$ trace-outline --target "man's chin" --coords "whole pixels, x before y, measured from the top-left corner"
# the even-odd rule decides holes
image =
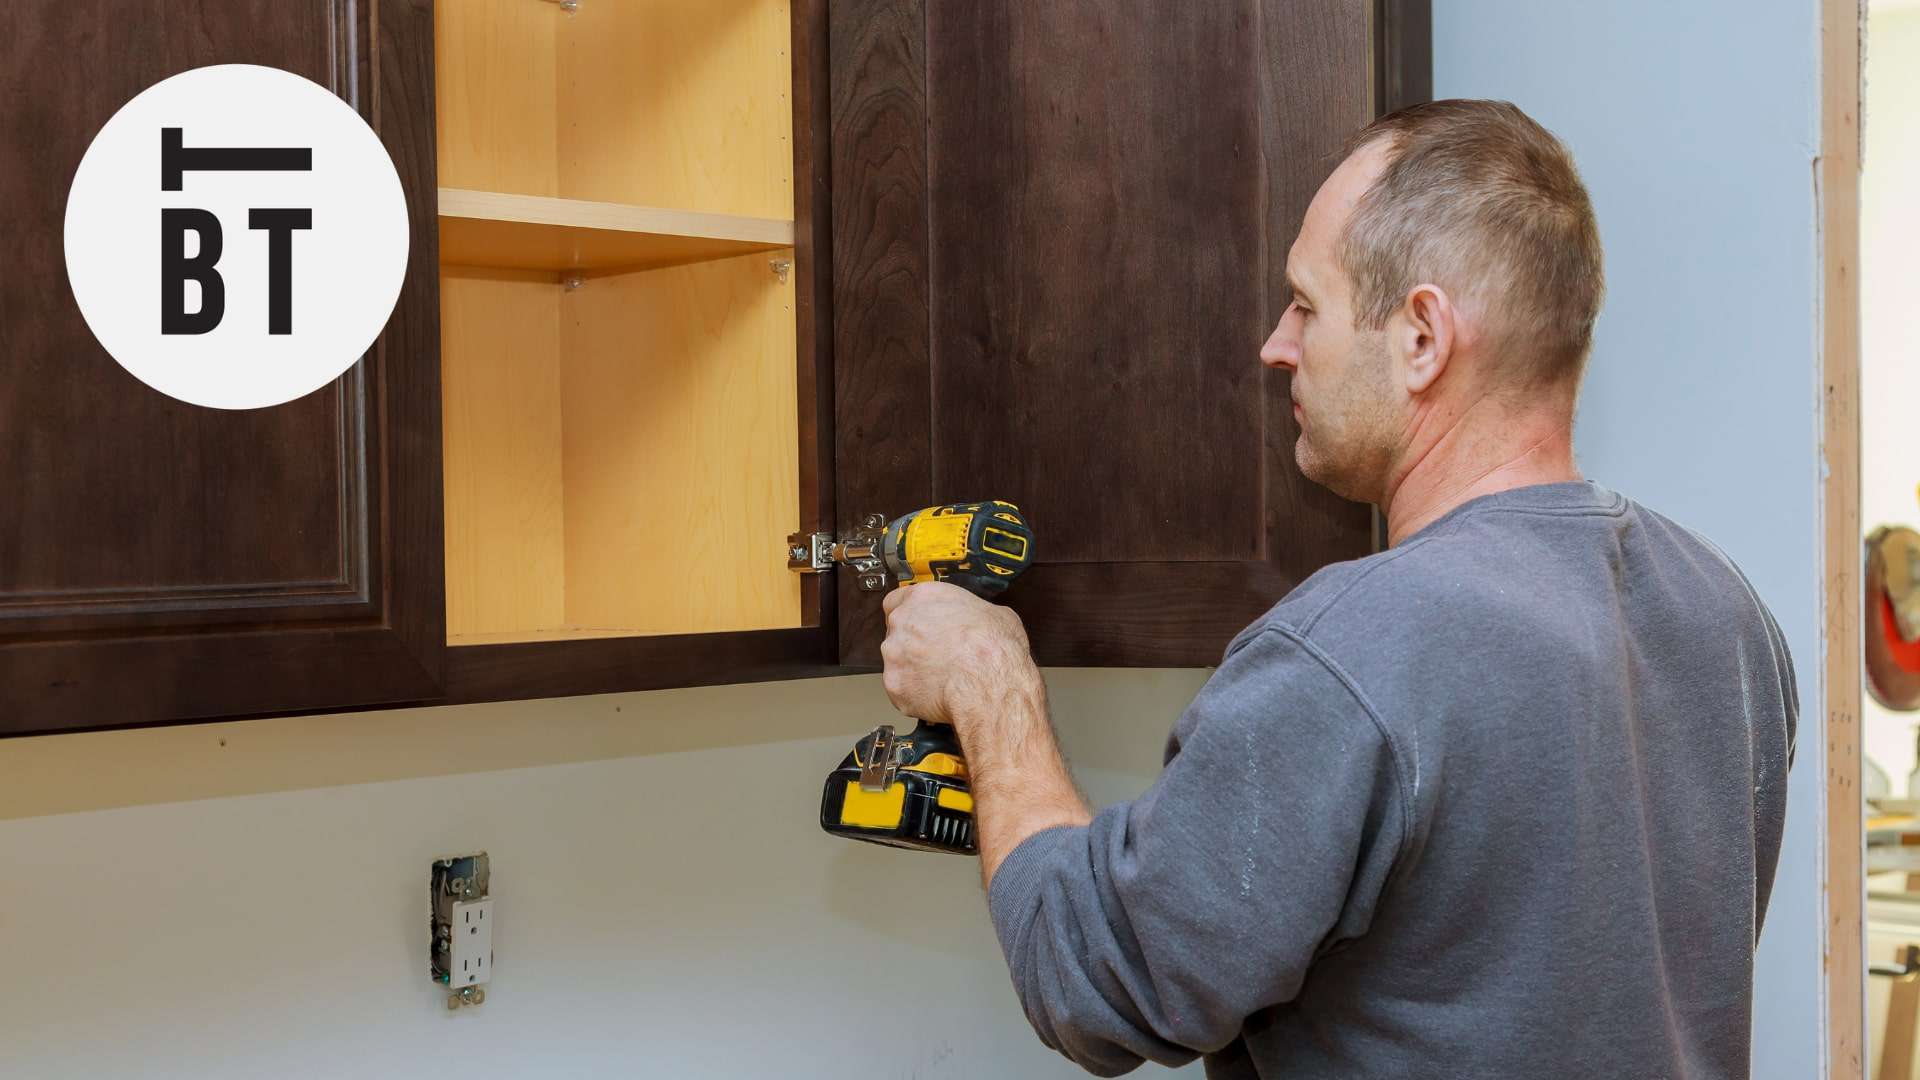
[[[1329,477],[1323,467],[1323,461],[1303,436],[1297,438],[1294,453],[1296,464],[1301,474],[1307,479],[1323,486],[1328,486]]]
[[[1310,446],[1304,435],[1297,439],[1295,449],[1295,460],[1300,473],[1308,480],[1328,489],[1343,498],[1354,499],[1346,490],[1347,486],[1336,470],[1329,468],[1325,459]]]

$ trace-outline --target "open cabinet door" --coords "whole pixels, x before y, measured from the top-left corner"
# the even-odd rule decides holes
[[[1261,366],[1256,353],[1288,302],[1284,261],[1304,211],[1346,136],[1390,105],[1425,96],[1425,5],[1326,0],[1242,0],[1176,5],[1145,0],[841,0],[831,7],[837,526],[944,502],[993,498],[1016,502],[1036,528],[1036,565],[1007,597],[1026,620],[1038,660],[1047,665],[1200,666],[1216,663],[1229,638],[1320,566],[1372,550],[1371,511],[1307,482],[1295,468],[1287,377]],[[844,574],[838,586],[842,662],[873,665],[884,629],[878,598]]]

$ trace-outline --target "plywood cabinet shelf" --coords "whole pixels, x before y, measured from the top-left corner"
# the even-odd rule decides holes
[[[441,265],[588,273],[622,272],[663,268],[789,248],[794,244],[794,221],[509,193],[443,188],[439,190]]]

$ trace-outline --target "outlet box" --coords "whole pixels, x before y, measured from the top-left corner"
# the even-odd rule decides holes
[[[490,980],[493,962],[493,899],[457,902],[452,905],[449,975],[449,988],[456,989],[483,984]]]

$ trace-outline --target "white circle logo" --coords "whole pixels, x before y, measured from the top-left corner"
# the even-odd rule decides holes
[[[253,65],[218,65],[189,71],[156,83],[123,106],[98,133],[78,167],[66,204],[65,247],[69,279],[78,306],[93,334],[118,363],[149,387],[182,401],[222,409],[262,408],[297,399],[335,380],[369,349],[391,314],[405,275],[409,241],[407,211],[398,175],[377,136],[345,101],[305,78],[281,70]]]

